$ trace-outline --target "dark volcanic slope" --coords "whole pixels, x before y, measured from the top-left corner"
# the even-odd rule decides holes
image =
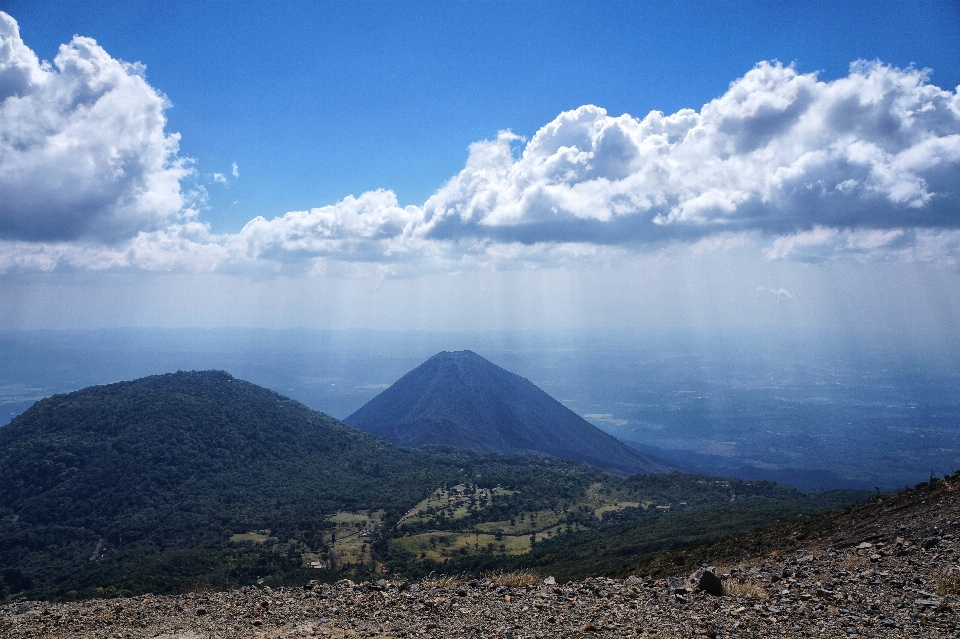
[[[598,429],[551,397],[528,380],[503,369],[471,351],[440,352],[406,375],[346,419],[346,423],[403,446],[446,445],[498,453],[539,453],[582,462],[617,473],[662,472],[669,470],[665,464],[639,453]]]

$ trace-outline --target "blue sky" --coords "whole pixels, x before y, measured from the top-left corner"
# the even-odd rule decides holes
[[[96,72],[12,65],[0,120],[9,145],[0,149],[0,186],[10,197],[0,212],[8,230],[0,240],[4,326],[83,325],[374,325],[418,328],[489,327],[603,323],[857,325],[861,313],[890,318],[890,328],[921,324],[946,333],[957,325],[958,192],[956,88],[960,83],[960,6],[956,2],[752,3],[549,2],[351,3],[42,3],[13,1],[0,6],[18,27],[18,56],[54,62],[60,46],[82,35],[69,60],[99,59]],[[890,139],[877,113],[842,109],[853,94],[862,103],[889,98],[894,119],[918,123],[910,139]],[[655,172],[642,144],[651,143],[649,111],[662,111],[670,157]],[[57,140],[72,139],[79,168],[58,175]],[[55,82],[82,96],[109,86],[97,107],[73,108]],[[11,137],[36,126],[36,154],[17,156],[27,142]],[[33,117],[47,107],[64,119],[60,133]],[[563,162],[579,162],[584,174],[558,173]],[[686,178],[713,162],[718,172],[692,181]],[[657,172],[676,171],[665,183],[651,185]],[[718,136],[696,147],[693,131]],[[117,157],[136,159],[120,171]],[[810,168],[816,154],[834,155]]]

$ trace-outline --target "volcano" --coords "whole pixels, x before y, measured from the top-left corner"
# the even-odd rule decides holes
[[[580,462],[623,475],[669,471],[667,464],[638,452],[597,428],[553,398],[527,379],[503,369],[472,351],[440,352],[403,377],[344,420],[347,424],[405,447],[444,445],[503,454],[542,454]]]

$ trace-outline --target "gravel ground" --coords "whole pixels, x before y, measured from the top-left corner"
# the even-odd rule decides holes
[[[621,580],[598,578],[562,584],[523,573],[461,582],[452,579],[414,583],[382,581],[357,584],[344,580],[333,585],[312,583],[302,588],[243,588],[233,591],[64,603],[18,602],[0,609],[0,638],[110,638],[446,637],[722,637],[960,637],[958,543],[953,534],[960,520],[959,494],[950,482],[941,482],[934,491],[912,491],[855,508],[842,518],[831,517],[828,534],[810,545],[794,547],[733,565],[718,565],[683,578],[647,579],[634,576]],[[706,591],[722,584],[724,595],[711,595]]]

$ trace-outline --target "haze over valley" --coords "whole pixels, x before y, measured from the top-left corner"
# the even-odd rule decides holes
[[[952,346],[936,350],[877,339],[864,344],[801,334],[790,340],[760,333],[721,340],[681,331],[613,332],[593,335],[533,332],[463,333],[225,329],[132,330],[9,332],[0,336],[0,385],[6,421],[41,397],[78,388],[175,370],[225,369],[336,417],[344,419],[437,351],[471,349],[534,382],[574,412],[626,443],[688,471],[753,479],[771,479],[806,488],[896,488],[960,468],[960,397],[956,395],[960,357]]]

